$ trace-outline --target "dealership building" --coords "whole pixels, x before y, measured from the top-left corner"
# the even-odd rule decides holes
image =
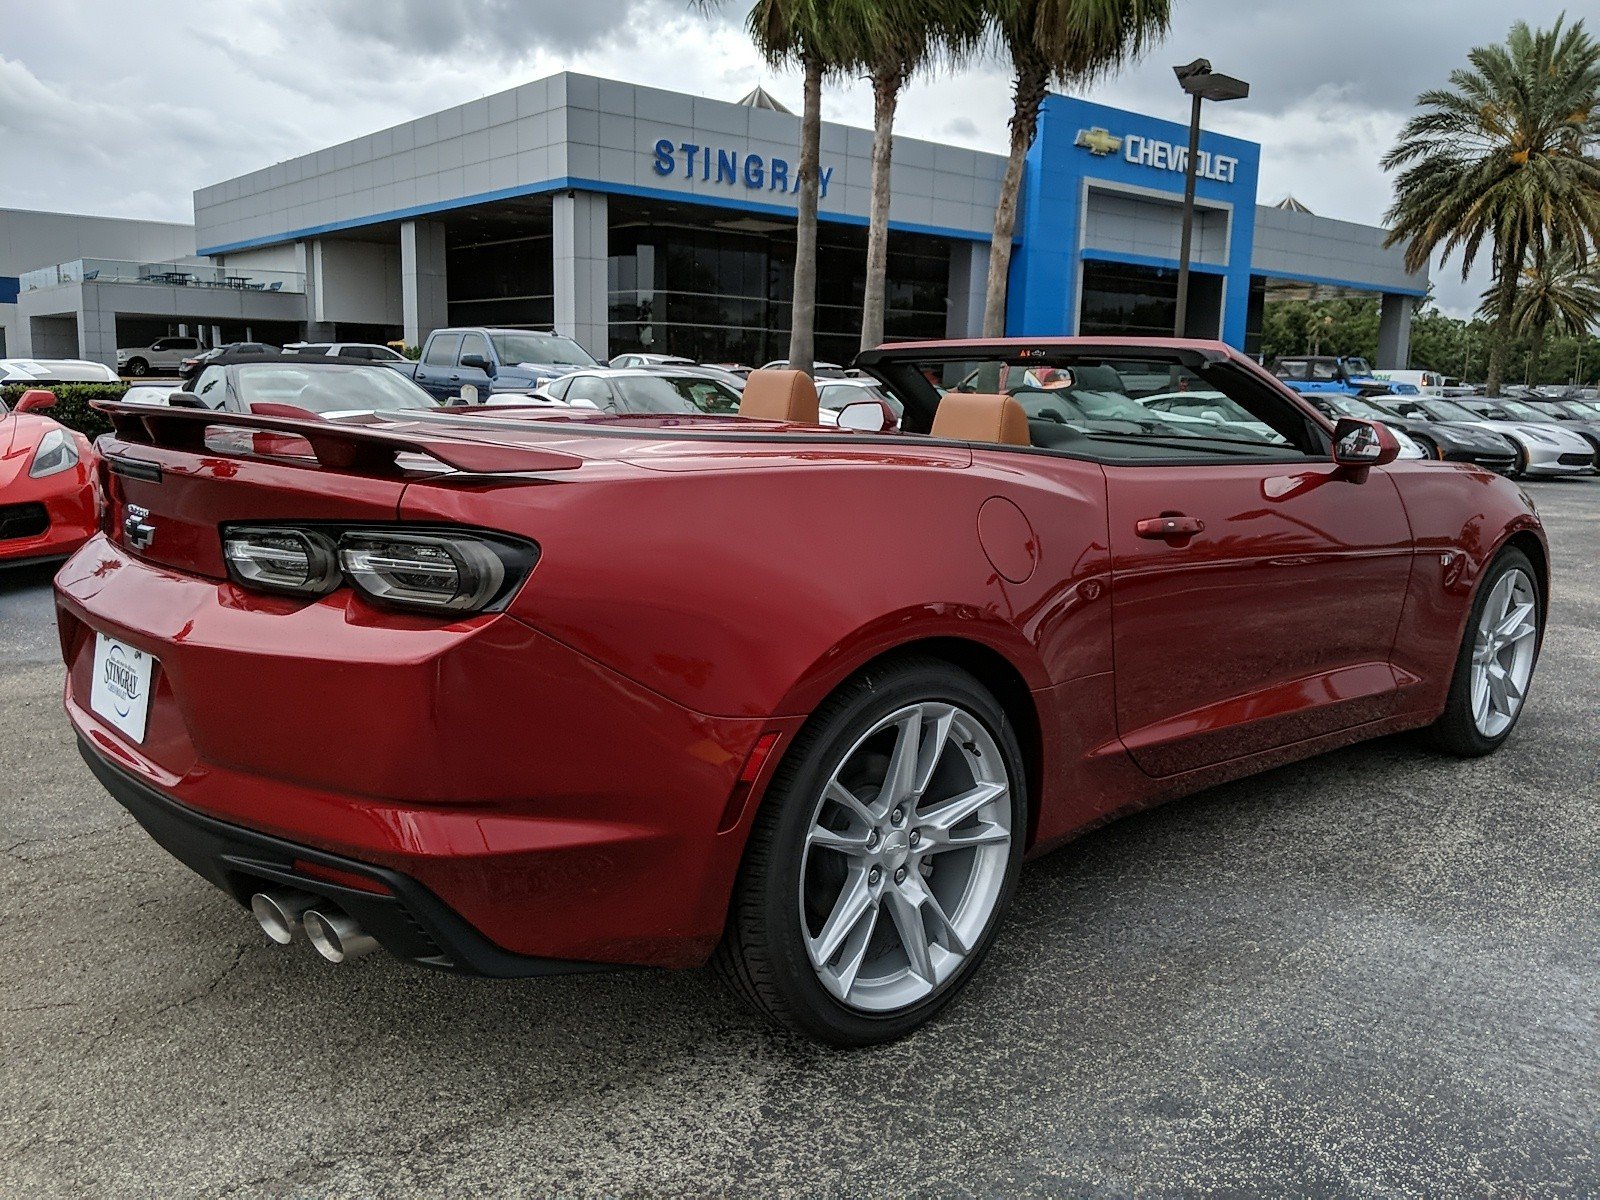
[[[194,258],[187,264],[116,263],[94,270],[81,263],[44,264],[22,279],[17,305],[21,336],[48,328],[59,345],[73,320],[83,355],[107,361],[126,330],[212,330],[213,336],[419,342],[443,324],[556,328],[601,357],[637,348],[756,364],[785,354],[791,305],[799,120],[759,92],[735,104],[564,72],[207,187],[195,192]],[[1187,129],[1171,122],[1061,96],[1049,97],[1026,168],[1006,326],[1012,335],[1171,334],[1174,312]],[[1406,366],[1411,311],[1429,287],[1373,227],[1318,217],[1297,204],[1258,204],[1259,144],[1207,133],[1201,143],[1188,333],[1258,350],[1264,304],[1276,296],[1380,296],[1382,366]],[[979,333],[993,217],[1004,157],[902,136],[895,139],[886,332],[891,339],[957,337]],[[871,131],[827,123],[822,131],[817,356],[847,362],[857,346],[870,192]]]

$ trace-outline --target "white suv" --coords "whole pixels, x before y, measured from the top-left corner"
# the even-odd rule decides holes
[[[184,359],[202,351],[205,347],[198,338],[190,336],[161,337],[146,347],[117,348],[117,365],[119,374],[135,377],[142,377],[154,371],[176,375]]]

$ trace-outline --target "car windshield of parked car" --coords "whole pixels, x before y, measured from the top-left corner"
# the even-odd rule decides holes
[[[282,363],[241,364],[235,367],[234,391],[243,404],[270,403],[290,405],[318,413],[408,410],[436,408],[439,404],[416,385],[390,369],[378,366],[330,365],[308,366],[289,358]]]
[[[1032,446],[1134,462],[1176,452],[1210,457],[1323,453],[1318,434],[1293,402],[1236,363],[1217,363],[1191,368],[1166,359],[1088,358],[1066,352],[1044,363],[1031,351],[1023,361],[899,360],[874,370],[906,404],[907,417],[901,424],[912,433],[928,430],[938,397],[953,392],[1010,394],[1027,415]],[[1136,396],[1214,393],[1231,402],[1243,416],[1266,430],[1208,417],[1203,414],[1146,406]]]
[[[515,364],[525,363],[585,367],[597,366],[595,360],[574,341],[561,335],[534,331],[492,332],[490,338],[497,356],[502,363]]]
[[[1537,406],[1522,401],[1501,399],[1495,403],[1516,420],[1535,423],[1557,423],[1557,418]]]
[[[677,375],[663,375],[662,379],[682,397],[700,411],[717,415],[732,415],[738,412],[741,397],[737,391],[715,380],[701,376]]]
[[[1281,378],[1299,381],[1334,381],[1338,376],[1336,364],[1329,361],[1290,360],[1278,363],[1275,373]]]
[[[1427,418],[1439,421],[1477,423],[1485,419],[1482,415],[1454,402],[1445,400],[1422,400],[1396,405],[1397,409],[1409,416],[1420,414]]]
[[[659,376],[616,377],[609,382],[617,398],[616,406],[618,412],[629,414],[696,414],[704,411],[687,398],[669,381]]]
[[[1150,409],[1186,418],[1208,421],[1234,433],[1243,432],[1251,436],[1279,444],[1287,444],[1287,439],[1253,416],[1240,405],[1215,389],[1189,392],[1160,393],[1142,398],[1138,402]]]

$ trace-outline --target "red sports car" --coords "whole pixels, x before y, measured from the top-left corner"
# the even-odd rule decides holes
[[[1403,461],[1384,426],[1349,418],[1334,426],[1265,371],[1219,343],[1070,339],[895,345],[858,360],[905,408],[898,433],[866,411],[821,429],[814,384],[794,371],[754,372],[737,417],[498,411],[409,415],[361,428],[268,416],[108,405],[117,432],[102,441],[109,526],[57,578],[67,708],[92,771],[160,842],[289,942],[301,932],[335,962],[379,945],[408,961],[465,972],[523,977],[626,963],[688,968],[715,957],[735,986],[777,1021],[837,1045],[883,1041],[927,1021],[970,977],[994,939],[1022,861],[1116,815],[1364,738],[1415,728],[1455,755],[1494,751],[1517,723],[1537,657],[1549,589],[1546,545],[1534,507],[1515,484],[1470,465]],[[1178,422],[1127,401],[1128,379],[1226,394],[1271,433]],[[299,435],[311,453],[263,455],[226,427]]]
[[[85,437],[41,413],[56,404],[55,394],[41,388],[25,391],[12,411],[0,399],[0,567],[66,557],[85,543],[98,529],[98,509],[93,450]]]

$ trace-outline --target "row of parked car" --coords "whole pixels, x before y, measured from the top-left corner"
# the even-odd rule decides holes
[[[1509,395],[1491,399],[1465,388],[1447,389],[1444,379],[1421,372],[1375,373],[1360,357],[1303,356],[1278,358],[1273,373],[1329,417],[1347,416],[1382,422],[1400,437],[1405,455],[1439,460],[1472,462],[1511,476],[1552,477],[1593,473],[1600,462],[1600,405],[1577,389],[1546,390],[1530,388],[1507,389]]]

